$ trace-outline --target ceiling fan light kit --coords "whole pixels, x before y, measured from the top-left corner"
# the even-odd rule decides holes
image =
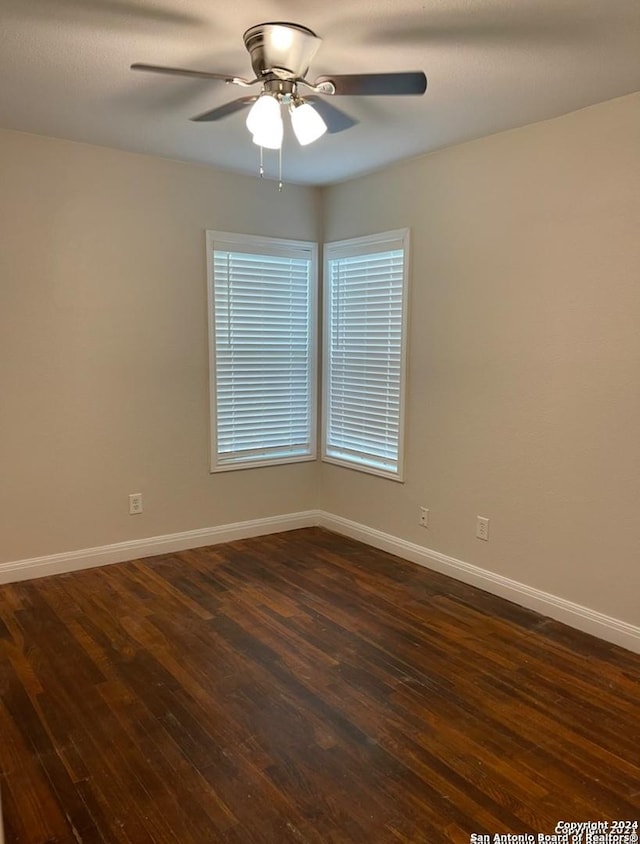
[[[270,149],[279,149],[282,144],[284,129],[281,111],[281,99],[265,91],[260,96],[251,108],[245,124],[253,136],[254,143]],[[326,123],[313,107],[300,98],[294,98],[290,95],[286,95],[289,99],[289,108],[294,134],[301,145],[308,145],[323,135],[327,130]],[[285,97],[281,98],[285,103]]]
[[[255,85],[262,85],[258,97],[244,96],[192,118],[199,123],[217,121],[251,105],[246,124],[255,144],[263,148],[281,150],[284,134],[282,107],[289,111],[293,132],[303,147],[319,139],[325,132],[336,133],[354,125],[356,121],[322,98],[344,95],[420,95],[426,91],[427,81],[423,71],[410,72],[323,76],[312,83],[306,79],[310,64],[321,44],[321,39],[311,30],[298,24],[277,22],[255,25],[244,33],[243,40],[250,57],[255,78],[250,80],[232,75],[135,63],[130,67],[135,70],[216,80],[246,88]],[[299,92],[299,88],[307,89],[315,107]]]

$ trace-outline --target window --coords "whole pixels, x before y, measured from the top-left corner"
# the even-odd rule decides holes
[[[324,349],[323,436],[323,460],[402,481],[403,420],[407,291],[408,229],[373,236],[331,243],[325,246],[324,301],[325,338]]]
[[[315,347],[316,295],[316,247],[313,243],[207,232],[211,401],[212,472],[315,459],[316,374]]]

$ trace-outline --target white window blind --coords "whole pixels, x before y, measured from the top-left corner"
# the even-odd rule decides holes
[[[408,232],[390,232],[382,235],[329,244],[325,248],[325,365],[323,458],[327,460],[398,479],[402,476],[403,407],[405,356],[406,291]]]
[[[210,252],[210,306],[212,393],[212,471],[258,466],[314,458],[315,451],[315,245],[262,238],[219,236],[209,232]]]

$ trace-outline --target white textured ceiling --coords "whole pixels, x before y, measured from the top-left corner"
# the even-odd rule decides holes
[[[286,180],[314,184],[332,183],[406,157],[558,115],[640,89],[640,0],[331,0],[326,2],[260,0],[0,0],[0,127],[9,128],[175,158],[256,174],[258,155],[240,113],[216,123],[193,124],[188,118],[243,94],[243,90],[217,82],[130,72],[131,62],[170,65],[250,77],[250,62],[242,41],[244,29],[265,21],[292,21],[313,29],[324,40],[308,75],[414,70],[425,70],[430,84],[424,97],[340,97],[332,101],[360,121],[357,126],[301,149],[289,132],[285,137],[284,170]],[[275,152],[266,161],[269,172],[275,172]]]

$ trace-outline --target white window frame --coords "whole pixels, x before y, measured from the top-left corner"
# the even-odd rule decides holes
[[[405,410],[407,373],[407,355],[410,240],[410,233],[408,228],[323,244],[324,246],[323,303],[323,324],[322,433],[321,459],[326,462],[400,482],[404,481]],[[330,262],[336,259],[389,251],[403,249],[402,318],[399,390],[398,447],[397,469],[383,467],[374,463],[384,462],[372,456],[371,463],[354,456],[339,456],[328,441],[330,404],[331,372],[331,339],[330,335],[332,318],[331,305],[331,277]]]
[[[207,230],[206,235],[207,268],[210,411],[210,437],[211,459],[210,472],[213,473],[317,460],[317,338],[318,300],[317,285],[318,263],[318,248],[316,243],[312,242]],[[309,431],[310,439],[308,452],[294,455],[280,454],[265,456],[255,455],[249,458],[223,458],[218,454],[217,437],[217,416],[215,296],[214,253],[218,251],[243,252],[254,255],[268,255],[282,257],[306,257],[309,261],[309,324],[308,347],[309,360],[308,389]]]

